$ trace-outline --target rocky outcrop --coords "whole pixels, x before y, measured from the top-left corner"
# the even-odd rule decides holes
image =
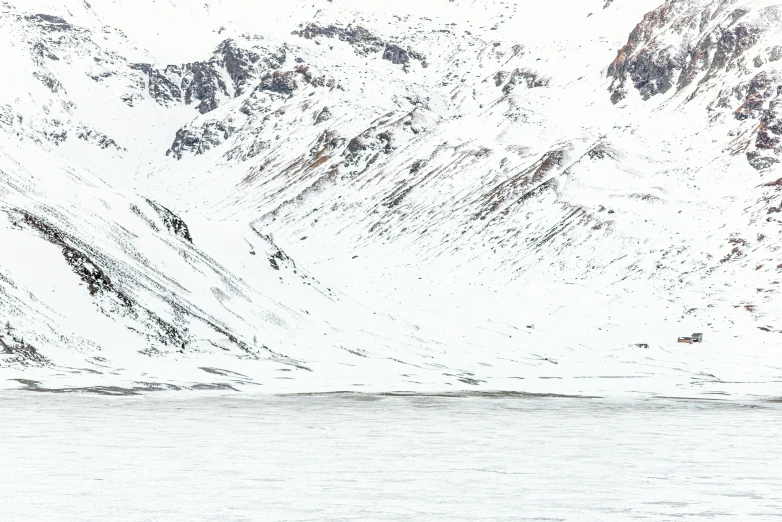
[[[269,148],[269,142],[262,137],[266,122],[273,118],[269,112],[269,100],[291,97],[298,89],[308,85],[317,88],[342,89],[334,80],[318,74],[308,66],[298,64],[293,70],[287,71],[276,70],[263,75],[251,94],[246,99],[240,109],[241,113],[259,123],[251,129],[243,128],[248,133],[254,135],[253,139],[247,139],[237,144],[224,155],[226,159],[243,161],[259,154]],[[223,121],[210,120],[199,124],[191,124],[178,130],[174,141],[165,154],[180,159],[188,152],[197,155],[202,154],[220,145],[230,138],[241,127],[234,124],[234,120],[230,117]],[[329,109],[325,108],[318,114],[316,121],[320,123],[327,121],[331,116]]]
[[[232,83],[236,95],[243,93],[246,85],[257,77],[259,69],[278,68],[284,63],[286,54],[284,49],[275,54],[264,59],[255,52],[241,48],[232,40],[226,40],[219,45],[216,51],[216,56],[212,60],[223,66]]]
[[[281,267],[290,267],[294,268],[296,267],[295,263],[286,253],[279,249],[273,254],[269,258],[269,262],[271,267],[275,270],[279,271]]]
[[[132,307],[131,299],[115,287],[112,281],[100,266],[87,255],[73,239],[43,218],[24,212],[21,216],[24,223],[30,228],[37,231],[44,239],[61,248],[66,262],[87,286],[90,295],[103,294],[110,294],[126,307]]]
[[[556,184],[556,180],[550,177],[562,168],[566,160],[567,150],[563,149],[555,149],[544,154],[540,159],[530,166],[524,168],[490,190],[482,196],[478,210],[473,216],[473,220],[485,220],[493,213],[498,213],[504,216],[509,214],[512,207],[540,194]]]
[[[549,78],[542,77],[530,70],[523,68],[518,68],[510,73],[504,71],[500,71],[494,75],[495,85],[498,87],[502,86],[502,90],[504,94],[508,94],[514,90],[518,86],[522,86],[528,88],[534,88],[547,86],[550,82]]]
[[[46,14],[36,14],[25,16],[26,20],[34,23],[46,32],[61,32],[73,30],[73,26],[64,19],[60,17]]]
[[[131,67],[145,74],[148,93],[161,105],[169,105],[175,103],[195,104],[200,113],[205,114],[217,108],[223,100],[241,95],[250,83],[256,80],[271,70],[278,69],[286,60],[286,50],[268,51],[263,55],[255,51],[242,48],[234,40],[225,40],[217,48],[209,60],[179,65],[170,65],[162,69],[158,69],[149,64],[133,64]]]
[[[255,157],[264,152],[270,149],[271,145],[269,141],[263,139],[261,136],[263,132],[263,127],[253,129],[248,137],[249,139],[239,140],[236,145],[226,152],[221,156],[227,161],[241,162]]]
[[[630,34],[627,44],[620,49],[616,58],[608,68],[608,76],[613,79],[610,87],[612,103],[617,103],[627,95],[626,83],[628,79],[645,99],[660,93],[666,93],[674,84],[674,76],[681,67],[680,58],[670,47],[657,44],[656,37],[661,36],[668,24],[681,13],[683,3],[668,1],[662,6],[646,15]]]
[[[757,170],[765,170],[779,162],[782,121],[780,111],[782,84],[780,74],[772,64],[782,58],[782,50],[774,37],[782,27],[782,10],[777,6],[760,7],[746,6],[739,8],[728,2],[698,2],[691,0],[668,0],[664,5],[647,14],[634,30],[609,69],[611,100],[616,104],[628,95],[630,84],[645,101],[658,94],[686,91],[689,95],[681,101],[687,104],[695,100],[709,100],[707,108],[710,112],[722,111],[739,122],[756,120],[752,126],[731,131],[731,136],[739,136],[727,147],[731,153],[745,155],[750,165]]]
[[[222,71],[210,62],[196,62],[185,66],[182,83],[186,85],[183,94],[185,104],[189,105],[197,101],[197,108],[202,115],[219,107],[219,97],[231,98],[231,96]]]
[[[317,115],[315,119],[315,124],[317,125],[325,122],[331,120],[333,116],[329,108],[330,107],[324,107]]]
[[[102,149],[112,149],[118,151],[126,150],[117,144],[115,140],[100,132],[82,125],[77,128],[77,138],[97,146]]]
[[[396,43],[388,42],[373,34],[363,27],[350,25],[343,27],[333,25],[325,26],[319,26],[315,24],[308,24],[305,28],[292,34],[307,39],[314,39],[318,37],[335,38],[350,44],[358,55],[365,56],[377,53],[382,53],[382,58],[396,65],[402,65],[404,71],[408,72],[412,61],[419,61],[422,67],[427,68],[428,64],[424,55],[411,49],[402,47]]]
[[[733,154],[744,153],[750,165],[757,170],[763,171],[779,163],[782,152],[782,72],[765,66],[761,71],[756,73],[732,87],[726,86],[719,91],[715,99],[709,106],[709,111],[730,111],[731,116],[739,122],[747,122],[747,126],[742,130],[732,131],[732,135],[740,136],[730,147]],[[776,50],[776,46],[771,46],[756,56],[755,62],[763,64],[777,61],[781,57]]]
[[[25,342],[23,338],[10,335],[7,344],[0,336],[0,354],[6,355],[11,357],[4,359],[6,364],[18,366],[51,366],[51,361],[37,350],[35,347]]]
[[[427,68],[428,66],[424,56],[412,50],[403,48],[395,44],[387,43],[383,52],[382,58],[389,61],[394,64],[403,65],[403,71],[408,72],[412,59],[420,62],[423,68]]]
[[[343,147],[346,141],[345,138],[341,137],[338,133],[332,130],[327,130],[320,134],[314,145],[309,152],[311,157],[317,157],[321,156],[326,152],[333,152]]]
[[[20,222],[40,234],[43,239],[61,248],[64,259],[74,272],[87,287],[88,292],[95,300],[97,308],[104,314],[110,317],[121,316],[137,322],[140,329],[134,331],[160,346],[170,346],[184,349],[189,342],[187,329],[173,324],[161,318],[158,314],[143,306],[124,287],[129,281],[125,278],[111,278],[107,272],[117,269],[116,263],[104,253],[97,251],[43,217],[22,211],[19,216]],[[170,230],[189,241],[189,232],[184,222],[162,206],[148,200]],[[220,327],[205,321],[216,330],[223,331]],[[151,355],[155,350],[143,353]]]
[[[319,26],[315,24],[309,24],[303,29],[293,34],[306,39],[314,39],[318,37],[335,38],[348,43],[353,47],[355,52],[360,55],[366,56],[370,54],[380,52],[385,46],[385,42],[363,27],[349,25],[346,27],[340,27],[332,25],[326,26]]]
[[[610,88],[612,102],[617,103],[628,95],[628,80],[646,101],[657,94],[665,94],[674,87],[678,91],[687,87],[700,77],[700,82],[708,81],[719,72],[743,66],[744,53],[756,43],[758,31],[753,24],[745,20],[748,11],[741,9],[731,10],[724,3],[716,7],[715,11],[696,3],[678,0],[668,0],[665,4],[645,15],[643,20],[630,34],[627,44],[619,50],[617,57],[608,69],[608,75],[612,80]]]
[[[268,73],[261,78],[260,84],[256,87],[255,92],[259,91],[286,96],[290,96],[295,91],[303,85],[310,85],[314,87],[325,87],[330,89],[337,88],[342,89],[334,80],[318,74],[311,68],[305,65],[300,64],[290,71],[276,71]]]
[[[290,96],[298,87],[296,80],[297,75],[295,71],[282,72],[278,71],[274,71],[273,73],[268,73],[262,78],[260,86],[261,90],[265,91]]]
[[[60,81],[53,77],[48,74],[36,71],[33,74],[34,77],[46,87],[54,94],[55,94],[65,91]]]
[[[131,64],[132,69],[142,72],[146,77],[147,90],[152,98],[158,103],[166,106],[173,102],[179,102],[182,98],[182,92],[179,86],[170,76],[174,77],[175,70],[171,66],[165,70],[161,71],[148,64]]]
[[[197,155],[202,154],[226,141],[234,132],[234,128],[220,121],[209,121],[196,128],[191,128],[185,127],[178,130],[174,141],[170,148],[166,151],[166,156],[172,156],[179,160],[187,151]]]
[[[146,199],[147,203],[153,208],[160,218],[168,231],[191,243],[193,242],[188,226],[182,219],[167,208],[152,200]]]
[[[705,71],[705,75],[701,81],[707,81],[713,77],[721,71],[743,65],[740,61],[745,51],[752,47],[756,43],[757,32],[754,28],[742,23],[738,23],[734,26],[725,28],[719,27],[700,40],[690,52],[678,81],[677,88],[682,89],[688,86]],[[733,15],[739,19],[742,15],[738,12]]]
[[[386,130],[382,132],[376,133],[375,129],[370,129],[350,140],[343,154],[344,162],[345,166],[362,166],[365,168],[375,162],[379,154],[390,154],[396,148],[394,142],[394,135],[392,131]]]
[[[779,162],[778,155],[782,154],[782,148],[780,144],[782,136],[782,75],[776,72],[768,72],[764,71],[754,76],[748,83],[740,85],[733,89],[729,99],[720,98],[722,106],[730,106],[730,100],[734,95],[741,103],[733,113],[735,119],[740,121],[753,120],[759,122],[754,126],[753,141],[744,145],[749,149],[746,153],[750,165],[757,170],[765,170]]]

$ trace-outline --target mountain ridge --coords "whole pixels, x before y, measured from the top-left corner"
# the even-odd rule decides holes
[[[19,246],[2,256],[0,318],[13,322],[0,372],[8,379],[29,378],[42,382],[194,386],[216,376],[199,368],[220,368],[246,376],[219,381],[236,388],[287,390],[467,386],[586,393],[630,393],[598,378],[619,373],[649,380],[648,390],[726,391],[724,381],[753,380],[762,391],[776,378],[773,347],[782,328],[778,298],[778,182],[777,62],[771,42],[779,30],[773,2],[715,2],[707,1],[551,3],[545,15],[563,11],[560,26],[544,16],[537,28],[522,4],[451,2],[399,6],[392,13],[350,2],[319,2],[313,14],[282,6],[253,34],[240,1],[209,3],[207,17],[187,1],[147,9],[188,21],[171,33],[217,42],[210,53],[162,62],[140,48],[126,34],[156,36],[131,18],[119,29],[103,25],[129,6],[36,0],[24,9],[6,2],[2,16],[17,84],[2,83],[0,204],[7,219],[2,242]],[[705,330],[711,351],[683,351],[670,343],[689,330]],[[293,369],[296,378],[282,380],[278,371]],[[33,362],[28,345],[47,362]]]

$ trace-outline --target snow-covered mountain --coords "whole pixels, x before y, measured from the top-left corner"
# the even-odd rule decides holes
[[[375,5],[353,0],[271,2],[166,0],[24,0],[0,4],[5,71],[0,82],[0,315],[0,377],[5,386],[114,390],[227,387],[265,391],[500,389],[593,395],[627,393],[773,395],[782,370],[782,304],[779,299],[782,192],[782,97],[782,6],[768,0],[556,0],[549,2],[434,0]],[[679,345],[675,338],[702,330],[704,345]]]

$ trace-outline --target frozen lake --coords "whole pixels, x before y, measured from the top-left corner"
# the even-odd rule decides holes
[[[770,403],[747,404],[666,400],[607,400],[505,397],[272,396],[222,395],[114,397],[7,392],[0,395],[0,520],[71,521],[270,521],[573,520],[781,520],[782,513],[782,405]]]

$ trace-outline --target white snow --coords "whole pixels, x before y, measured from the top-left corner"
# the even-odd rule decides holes
[[[0,405],[0,419],[3,429],[0,517],[4,520],[150,520],[389,521],[420,520],[465,521],[622,520],[777,520],[782,506],[782,455],[778,441],[779,406],[770,404],[714,404],[707,401],[595,401],[583,399],[318,396],[264,397],[232,396],[108,398],[6,393]]]
[[[711,106],[722,91],[743,85],[758,72],[748,64],[779,37],[780,24],[763,1],[740,3],[764,26],[744,65],[708,79],[692,102],[696,86],[643,100],[630,83],[627,99],[612,105],[605,71],[638,22],[660,1],[557,0],[540,4],[492,1],[316,2],[183,1],[25,0],[0,6],[0,36],[5,70],[0,81],[0,319],[48,360],[42,363],[0,353],[0,387],[21,387],[25,378],[46,389],[74,387],[187,388],[206,383],[259,392],[483,389],[630,397],[657,395],[739,398],[782,395],[779,227],[768,207],[779,202],[776,189],[762,186],[780,177],[778,167],[759,173],[730,149],[759,122],[734,119],[737,102],[720,112]],[[217,109],[200,115],[193,102],[156,103],[136,62],[160,68],[211,59],[218,44],[228,38],[263,57],[284,49],[281,71],[293,74],[299,87],[289,96],[256,89],[262,80],[255,76],[236,98],[219,94]],[[364,27],[379,38],[426,56],[407,67],[382,59],[382,49],[364,55],[348,42],[322,36],[309,40],[292,34],[308,24]],[[91,294],[88,285],[67,262],[58,239],[45,239],[41,223],[56,229],[65,243],[87,257],[80,267],[107,275],[111,288]],[[166,155],[181,128],[202,139],[207,124],[223,130],[204,154]],[[187,224],[193,243],[175,234],[148,199],[171,210]],[[684,34],[663,27],[658,44],[676,47],[706,31],[695,24]],[[530,89],[523,78],[507,95],[502,90],[516,69],[548,84]],[[63,17],[73,28],[49,30],[29,16],[39,13]],[[678,345],[676,337],[703,331],[703,345]],[[720,2],[688,1],[681,11],[687,14]],[[297,65],[334,86],[307,84]],[[325,106],[333,118],[314,123]],[[779,62],[768,61],[760,69],[775,72]],[[101,135],[117,143],[101,149]],[[351,142],[366,147],[349,156]]]

